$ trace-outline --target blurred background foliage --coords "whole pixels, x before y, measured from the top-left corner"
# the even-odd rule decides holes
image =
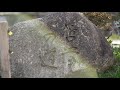
[[[98,28],[102,29],[107,30],[112,23],[113,17],[110,13],[104,12],[84,12],[84,15],[98,27]]]

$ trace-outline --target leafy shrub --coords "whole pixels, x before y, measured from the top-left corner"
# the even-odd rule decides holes
[[[120,48],[113,48],[113,51],[114,57],[116,61],[115,65],[113,65],[110,69],[105,71],[105,72],[98,73],[99,77],[102,78],[120,78]]]
[[[115,59],[116,60],[120,62],[120,48],[113,48],[113,52]]]

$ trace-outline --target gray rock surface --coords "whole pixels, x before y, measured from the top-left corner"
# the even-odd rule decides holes
[[[56,12],[56,13],[49,15],[45,17],[43,17],[42,21],[45,22],[50,29],[60,35],[60,37],[63,37],[65,41],[66,41],[82,55],[87,60],[94,66],[99,70],[97,71],[103,71],[107,69],[112,65],[113,65],[114,61],[113,56],[112,49],[109,44],[106,40],[105,38],[95,25],[91,22],[82,14],[78,15],[80,14],[75,12],[69,12],[65,13]]]
[[[105,39],[101,34],[95,25],[94,25],[87,19],[84,16],[74,12],[56,12],[39,19],[30,20],[18,23],[11,27],[9,30],[13,32],[13,36],[10,36],[10,51],[13,51],[10,55],[11,66],[12,76],[14,78],[50,78],[77,77],[97,77],[97,75],[96,68],[98,71],[103,70],[104,70],[113,64],[114,60],[113,59],[112,49],[111,48]]]

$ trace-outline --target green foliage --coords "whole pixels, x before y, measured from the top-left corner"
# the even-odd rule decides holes
[[[120,78],[120,48],[113,48],[113,54],[115,59],[115,63],[112,67],[111,65],[111,68],[110,68],[104,72],[97,73],[99,74],[97,75],[101,78]],[[114,34],[108,39],[107,40],[111,45],[112,41],[113,40],[119,40],[120,38],[120,36],[115,34]]]
[[[115,65],[113,66],[108,70],[104,72],[99,73],[98,76],[101,78],[120,78],[120,65]]]
[[[113,48],[113,52],[115,59],[119,64],[120,61],[120,48]]]
[[[120,78],[120,48],[113,48],[113,52],[115,59],[116,62],[115,63],[110,69],[104,72],[102,72],[98,74],[100,78]]]
[[[107,40],[110,45],[112,42],[112,40],[108,39]]]
[[[115,34],[111,34],[113,35],[108,39],[111,40],[120,40],[120,36]]]

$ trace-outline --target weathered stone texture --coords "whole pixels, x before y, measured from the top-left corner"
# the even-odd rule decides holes
[[[10,56],[12,75],[12,77],[17,78],[24,78],[28,77],[33,78],[47,78],[74,77],[97,77],[96,68],[98,71],[103,70],[104,70],[113,64],[114,61],[111,47],[109,45],[105,39],[95,25],[90,22],[87,18],[77,12],[56,12],[39,19],[30,20],[18,23],[12,26],[9,30],[13,32],[13,36],[10,36],[10,49],[12,52]]]

